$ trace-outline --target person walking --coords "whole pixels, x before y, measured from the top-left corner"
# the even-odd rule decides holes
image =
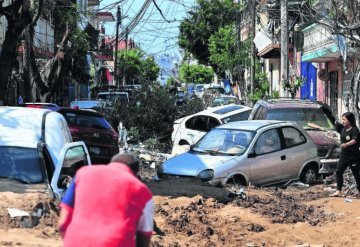
[[[139,170],[139,161],[133,156],[129,154],[118,154],[113,157],[108,165],[102,165],[86,166],[79,169],[72,181],[64,196],[60,205],[61,209],[58,226],[63,238],[64,246],[94,246],[99,247],[124,246],[128,247],[137,246],[149,246],[153,228],[153,209],[154,205],[151,190],[136,177]]]
[[[336,172],[337,188],[336,192],[330,195],[332,197],[342,197],[343,178],[343,174],[347,167],[351,167],[350,168],[356,181],[357,187],[360,194],[360,176],[359,172],[360,168],[360,153],[359,149],[360,139],[359,129],[356,125],[355,117],[353,113],[347,112],[342,115],[342,121],[343,127],[340,133],[340,143],[341,153],[339,161]]]

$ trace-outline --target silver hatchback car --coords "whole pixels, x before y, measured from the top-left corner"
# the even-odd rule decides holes
[[[319,160],[316,146],[305,130],[293,122],[269,120],[246,120],[221,125],[211,130],[204,136],[187,152],[172,158],[166,161],[159,167],[157,172],[160,177],[168,175],[176,176],[195,177],[200,179],[205,182],[209,181],[212,184],[223,185],[230,184],[241,185],[246,185],[250,183],[254,185],[269,185],[299,179],[303,182],[309,184],[316,182],[319,170]]]

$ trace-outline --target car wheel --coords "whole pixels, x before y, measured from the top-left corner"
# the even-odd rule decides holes
[[[301,175],[300,179],[303,183],[308,184],[312,184],[316,183],[317,179],[317,171],[314,167],[308,166],[309,167],[305,167]]]
[[[240,194],[246,185],[246,183],[245,179],[241,176],[233,176],[227,180],[226,186],[227,190],[236,194]]]

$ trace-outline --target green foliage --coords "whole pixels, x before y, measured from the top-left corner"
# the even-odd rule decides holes
[[[254,90],[254,93],[250,95],[250,98],[254,104],[257,100],[265,98],[269,96],[270,83],[265,72],[262,72],[261,68],[259,63],[256,63]]]
[[[297,77],[293,77],[291,82],[287,81],[282,81],[282,85],[284,90],[289,92],[290,93],[292,98],[294,98],[297,92],[304,83],[304,80],[305,82],[306,78]]]
[[[250,42],[244,42],[237,44],[242,48],[237,52],[236,42],[237,34],[236,36],[235,25],[231,24],[220,28],[217,32],[210,36],[209,41],[210,61],[217,66],[218,70],[217,69],[218,74],[223,75],[227,70],[234,74],[236,73],[236,69],[239,65],[244,68],[250,66],[250,58],[248,55],[250,47]]]
[[[175,106],[175,99],[173,95],[169,94],[167,89],[154,84],[152,88],[146,87],[141,91],[133,94],[132,100],[128,105],[122,104],[117,104],[111,107],[98,109],[98,111],[102,113],[115,129],[116,129],[121,120],[128,131],[128,136],[132,139],[128,140],[133,143],[144,142],[152,148],[159,147],[165,149],[164,152],[168,152],[170,147],[173,124],[176,119],[195,113],[204,109],[204,106],[201,99],[194,97],[190,99],[184,104],[180,106]]]
[[[211,67],[200,64],[186,65],[188,64],[182,64],[179,69],[179,77],[181,81],[188,83],[203,84],[210,83],[212,80],[214,75],[214,71]]]
[[[119,75],[121,79],[125,76],[125,80],[127,84],[136,83],[149,83],[154,81],[157,79],[160,69],[160,68],[156,63],[153,57],[146,57],[144,53],[139,49],[131,49],[127,51],[123,50],[118,52],[118,65],[117,67],[120,73]]]
[[[194,55],[195,58],[202,64],[209,64],[210,60],[210,54],[208,46],[210,36],[218,31],[220,27],[224,27],[229,24],[234,22],[235,17],[243,5],[239,4],[234,4],[232,0],[214,0],[210,1],[206,0],[197,0],[197,7],[188,12],[188,18],[186,18],[181,22],[180,27],[179,46]]]
[[[275,99],[280,97],[280,92],[277,90],[273,90],[272,93],[271,98],[274,98]]]

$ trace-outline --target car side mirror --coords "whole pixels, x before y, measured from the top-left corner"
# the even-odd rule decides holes
[[[194,146],[194,144],[190,145],[190,150],[192,150]]]
[[[252,150],[252,151],[248,153],[248,158],[253,158],[257,156],[256,152],[254,151],[256,150]]]

